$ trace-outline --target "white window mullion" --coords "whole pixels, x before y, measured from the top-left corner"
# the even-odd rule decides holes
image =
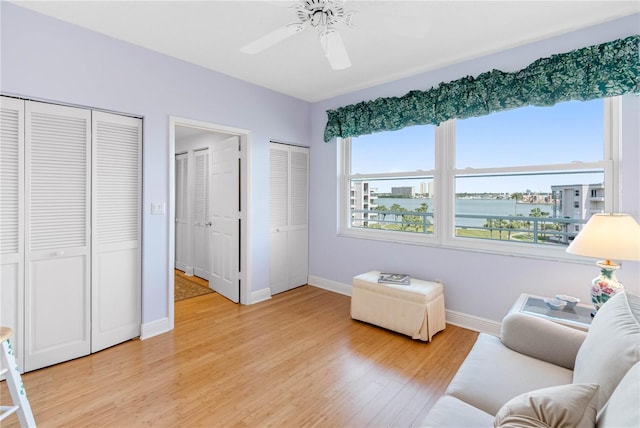
[[[435,197],[434,198],[435,205],[434,210],[434,234],[440,244],[444,243],[449,237],[453,236],[453,232],[455,227],[455,186],[454,182],[455,178],[454,166],[455,156],[455,120],[449,120],[436,128],[436,174],[434,178]]]
[[[622,142],[620,130],[622,129],[622,119],[621,111],[622,97],[605,98],[604,107],[605,120],[604,123],[604,136],[605,146],[604,159],[611,161],[612,168],[610,174],[604,175],[612,179],[605,181],[605,193],[608,197],[605,200],[606,211],[611,212],[617,212],[620,208],[621,195],[622,171],[618,162],[614,161],[621,158],[621,148]]]

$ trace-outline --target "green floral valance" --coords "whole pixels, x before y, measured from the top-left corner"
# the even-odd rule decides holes
[[[481,74],[477,77],[468,76],[425,91],[412,91],[401,97],[380,98],[327,111],[328,119],[323,140],[328,141],[335,137],[347,137],[400,129],[408,126],[432,124],[437,125],[449,119],[475,117],[507,109],[529,105],[550,106],[559,102],[573,100],[585,100],[621,95],[632,92],[640,93],[640,61],[639,52],[640,34],[626,38],[540,59],[520,71],[509,73],[495,70]]]

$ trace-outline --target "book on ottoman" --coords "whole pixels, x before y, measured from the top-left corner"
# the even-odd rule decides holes
[[[381,273],[378,279],[378,283],[396,284],[405,285],[410,285],[410,276],[405,274],[393,273]]]

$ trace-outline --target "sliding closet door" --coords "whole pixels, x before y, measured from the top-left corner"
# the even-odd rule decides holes
[[[24,297],[23,274],[24,244],[24,173],[23,169],[24,159],[24,101],[1,96],[0,101],[0,325],[9,327],[14,331],[11,340],[19,369],[24,369],[23,350],[23,321]]]
[[[93,173],[93,199],[92,220],[93,228],[92,261],[92,296],[91,353],[127,340],[139,336],[141,319],[141,223],[140,219],[142,123],[140,119],[93,111],[92,129]]]
[[[90,150],[91,111],[86,110],[27,101],[25,131],[25,206],[26,216],[25,245],[25,372],[88,354],[90,350],[90,208],[91,197]]]

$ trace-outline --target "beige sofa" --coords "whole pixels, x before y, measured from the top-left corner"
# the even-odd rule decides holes
[[[428,427],[594,427],[640,427],[640,297],[627,292],[621,292],[608,301],[597,314],[588,333],[580,331],[543,319],[519,313],[510,314],[503,320],[501,338],[481,333],[476,343],[449,385],[445,395],[437,401],[420,425]]]

